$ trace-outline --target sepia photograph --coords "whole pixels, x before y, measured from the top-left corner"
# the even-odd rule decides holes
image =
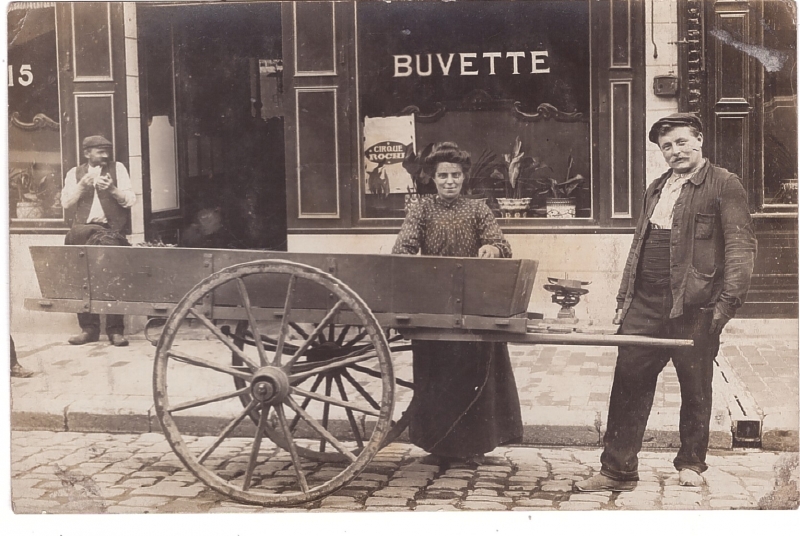
[[[554,526],[589,512],[619,511],[617,524],[646,512],[796,511],[800,505],[799,442],[797,4],[794,0],[416,0],[218,1],[157,2],[12,2],[7,4],[8,314],[10,377],[8,515],[27,523],[58,513],[69,522],[96,514],[281,513],[270,519],[321,520],[311,513],[334,513],[355,523],[373,513],[404,512],[401,521],[435,511],[469,524],[468,511],[535,523],[541,512],[557,512]]]

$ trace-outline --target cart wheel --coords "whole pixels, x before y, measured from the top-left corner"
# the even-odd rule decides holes
[[[283,260],[262,260],[237,265],[220,271],[202,281],[183,297],[168,319],[158,344],[154,370],[154,394],[156,411],[167,440],[187,468],[210,487],[239,501],[268,506],[293,505],[325,497],[357,476],[375,455],[390,428],[395,384],[388,343],[373,314],[361,298],[335,277],[315,268]],[[380,372],[379,402],[354,389],[344,389],[345,395],[337,398],[309,390],[301,383],[342,368],[363,363]],[[245,315],[254,334],[255,356],[240,350],[223,330],[208,319],[203,310],[218,294],[237,297],[240,305],[234,309]],[[368,345],[325,360],[313,360],[312,344],[341,313],[347,315],[349,322],[364,330]],[[336,429],[329,430],[303,406],[308,399],[326,402],[325,406],[347,414],[373,418],[368,435],[361,436],[361,446],[346,443]],[[245,408],[233,411],[233,417],[215,438],[187,441],[182,434],[191,435],[191,409],[216,404],[229,410],[231,401],[247,392],[251,400]],[[292,432],[290,424],[301,422],[350,464],[332,471],[327,467],[317,475],[300,458],[300,448],[305,441]],[[297,295],[329,296],[331,306],[317,314],[322,317],[307,338],[297,345],[287,341]],[[250,304],[265,288],[272,291],[279,286],[286,289],[284,308],[274,345],[264,343],[259,328],[268,315]],[[219,393],[171,403],[169,396],[169,383],[184,384],[185,389],[219,389]],[[263,438],[279,438],[279,447],[289,452],[271,462]],[[247,439],[232,437],[247,429],[246,416],[257,416],[257,426]],[[233,391],[225,390],[228,377],[240,379],[242,387]],[[243,365],[230,366],[230,351],[237,354]],[[198,340],[197,329],[209,340]],[[291,464],[291,472],[281,470]]]
[[[324,390],[324,395],[348,402],[348,392],[353,390],[377,410],[381,407],[376,399],[380,398],[380,382],[381,374],[376,360],[345,366],[318,374],[309,380],[311,393]],[[298,364],[326,361],[353,352],[374,351],[374,346],[366,331],[360,326],[330,324],[310,345],[309,352]],[[329,423],[330,403],[306,397],[301,406],[305,410],[311,404],[322,405],[322,426],[328,429],[330,424],[335,428],[339,425],[339,434],[357,443],[353,453],[358,454],[363,447],[363,437],[367,435],[368,425],[366,415],[358,416],[350,409],[344,409],[348,422],[344,423]],[[256,344],[248,321],[237,322],[235,333],[231,334],[229,329],[222,330],[230,336],[240,352],[232,352],[232,365],[242,366],[241,352],[253,351]],[[298,453],[307,459],[332,463],[348,461],[339,451],[327,449],[327,441],[320,440],[310,448],[298,446]],[[394,402],[410,402],[413,396],[413,383],[395,376]],[[385,330],[390,350],[394,355],[412,350],[410,343],[394,330]],[[299,340],[304,343],[317,325],[289,322],[296,343],[284,343],[294,348]],[[398,438],[408,425],[408,417],[404,415],[396,422],[392,421],[392,427],[383,442],[381,448]],[[277,341],[260,330],[262,343],[266,349],[274,350]],[[265,431],[269,434],[274,431],[276,435],[270,435],[271,440],[283,448],[287,445],[279,429]],[[296,436],[309,436],[307,429],[295,431],[300,421],[296,414],[289,427]],[[245,391],[239,397],[243,407],[248,407],[252,399],[249,392]],[[233,380],[237,389],[242,389],[247,384],[241,379],[234,376]],[[249,415],[255,424],[258,420],[258,413],[253,411]]]

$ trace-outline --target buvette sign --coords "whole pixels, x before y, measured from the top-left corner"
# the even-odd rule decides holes
[[[498,69],[504,69],[514,75],[518,75],[530,69],[529,74],[543,74],[550,73],[548,62],[549,54],[547,50],[534,51],[486,52],[479,53],[475,52],[451,53],[447,54],[437,53],[406,55],[393,55],[394,63],[394,77],[407,77],[415,74],[419,76],[430,76],[434,74],[444,76],[454,75],[465,76],[476,76],[483,73],[490,75],[496,75]]]

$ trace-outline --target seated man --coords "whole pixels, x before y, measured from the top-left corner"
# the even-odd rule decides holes
[[[110,161],[112,143],[102,136],[96,135],[85,138],[82,143],[83,154],[87,161],[67,172],[61,196],[61,203],[65,210],[71,209],[75,212],[72,227],[65,237],[65,245],[129,245],[123,235],[130,222],[130,207],[137,202],[127,170],[122,163]],[[69,339],[69,344],[80,345],[99,341],[100,315],[89,313],[77,313],[81,333]],[[127,346],[128,342],[124,336],[124,315],[108,314],[106,318],[106,332],[113,346]]]

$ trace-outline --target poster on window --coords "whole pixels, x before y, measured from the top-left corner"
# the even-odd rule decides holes
[[[416,151],[415,142],[415,136],[414,115],[402,116],[380,117],[372,118],[366,116],[364,126],[364,159],[366,183],[365,188],[367,195],[386,197],[392,194],[406,194],[414,191],[413,179],[403,166],[405,156],[409,150]]]

